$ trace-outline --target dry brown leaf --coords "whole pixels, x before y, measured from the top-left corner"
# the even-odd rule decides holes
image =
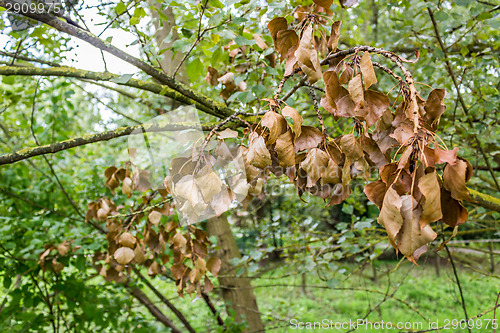
[[[451,165],[455,165],[457,161],[457,153],[459,148],[457,147],[456,147],[452,150],[444,150],[440,149],[438,145],[436,143],[436,147],[434,150],[434,159],[435,163],[439,164],[443,163],[447,163]]]
[[[422,198],[420,202],[422,209],[422,213],[420,217],[420,225],[422,229],[430,223],[440,220],[443,216],[441,209],[441,191],[437,177],[436,172],[434,171],[421,177],[418,181],[418,188],[422,194]]]
[[[401,214],[402,200],[398,193],[390,186],[384,197],[382,206],[377,222],[385,228],[392,246],[397,249],[396,238],[400,230],[403,225],[403,217]]]
[[[317,128],[309,126],[301,126],[301,135],[295,139],[295,151],[296,153],[306,149],[313,148],[317,147],[324,139],[323,134]]]
[[[267,26],[270,32],[272,37],[275,44],[276,46],[276,38],[279,31],[286,30],[288,29],[288,24],[286,19],[282,17],[276,17],[269,22]]]
[[[386,191],[387,190],[387,186],[383,181],[379,180],[375,181],[368,184],[364,187],[364,192],[367,197],[372,203],[376,204],[379,209],[381,209]]]
[[[326,9],[329,9],[333,2],[333,0],[313,0],[314,3]]]
[[[390,104],[389,99],[385,94],[371,90],[366,90],[364,94],[365,102],[364,107],[367,112],[365,119],[368,127],[370,127],[376,123],[389,108]]]
[[[211,257],[206,263],[206,267],[208,271],[210,271],[213,275],[217,276],[221,268],[221,265],[222,263],[220,259],[215,257]]]
[[[289,54],[289,50],[297,46],[299,39],[297,33],[293,30],[282,30],[277,33],[277,38],[275,43],[276,45],[276,49],[280,54],[280,60],[283,61]]]
[[[279,165],[283,167],[290,167],[295,165],[295,156],[293,140],[292,136],[291,131],[288,131],[281,135],[280,135],[276,141],[276,150],[278,157]]]
[[[352,100],[354,103],[363,107],[364,103],[364,90],[362,84],[361,72],[357,74],[349,81],[348,86],[349,95],[350,95]]]
[[[253,33],[253,38],[256,43],[256,44],[260,49],[264,50],[268,48],[268,46],[260,35],[255,33],[254,35]]]
[[[337,163],[330,158],[329,158],[327,166],[325,171],[321,179],[321,185],[323,186],[327,184],[336,184],[341,183],[342,179],[342,170]]]
[[[441,115],[444,113],[445,109],[444,100],[446,93],[446,89],[436,89],[431,92],[427,100],[424,107],[425,111],[424,121],[431,126],[431,129],[436,130],[438,126]]]
[[[331,28],[331,33],[328,40],[327,45],[332,51],[335,51],[337,47],[339,41],[340,35],[340,30],[342,22],[343,21],[334,21]]]
[[[277,138],[282,134],[286,132],[287,128],[287,123],[285,118],[281,115],[273,111],[269,111],[265,113],[260,122],[260,125],[267,128],[269,131],[266,141],[267,144],[274,144]]]
[[[343,153],[352,161],[354,161],[362,157],[363,157],[364,154],[361,146],[357,141],[353,134],[348,134],[341,137],[339,143],[340,148],[341,148]]]
[[[272,163],[270,154],[263,137],[259,136],[255,136],[257,137],[252,138],[249,144],[248,151],[246,155],[247,161],[252,165],[259,168],[263,169],[267,166],[271,165]]]
[[[161,219],[161,213],[157,211],[151,211],[148,215],[148,219],[152,224],[157,225],[158,225]]]
[[[419,220],[421,213],[421,208],[417,207],[417,203],[413,197],[409,195],[405,195],[401,197],[402,206],[400,211],[404,222],[397,235],[397,245],[400,252],[411,262],[416,263],[414,256],[415,251],[433,241],[437,236],[437,235],[428,224],[422,229]],[[418,252],[417,257],[422,253]]]
[[[202,194],[203,198],[206,203],[210,202],[215,195],[221,191],[222,181],[218,175],[212,170],[211,166],[207,164],[196,174],[195,182]]]
[[[452,197],[458,201],[463,200],[470,201],[472,200],[469,194],[468,190],[466,186],[466,182],[468,179],[468,170],[469,164],[464,160],[458,159],[456,164],[454,165],[447,164],[444,169],[443,174],[443,180],[444,188],[450,192]]]
[[[283,116],[286,118],[287,117],[291,118],[291,121],[294,123],[290,125],[295,136],[295,137],[299,137],[301,133],[301,129],[303,121],[303,119],[301,115],[294,108],[287,106],[285,106],[281,111]]]
[[[125,247],[134,248],[135,242],[136,244],[136,239],[133,235],[128,232],[126,232],[122,234],[119,239],[119,244]]]
[[[218,80],[220,76],[217,70],[209,66],[207,70],[207,74],[205,78],[206,82],[213,86],[216,86],[219,82]]]
[[[121,247],[115,251],[114,255],[113,255],[116,261],[121,265],[125,265],[131,262],[134,258],[134,250],[128,247]]]
[[[443,188],[441,190],[441,197],[442,221],[451,227],[455,227],[463,223],[467,220],[468,216],[467,208],[466,210],[461,203],[453,198],[452,197],[450,192]]]
[[[300,167],[307,172],[307,182],[306,187],[313,187],[316,183],[325,173],[326,169],[328,165],[329,158],[327,153],[317,148],[312,148],[307,154],[305,159],[300,163]]]
[[[359,66],[361,71],[363,75],[365,89],[367,89],[372,85],[378,82],[374,71],[372,62],[371,61],[370,56],[368,52],[364,52],[360,60],[360,62]]]

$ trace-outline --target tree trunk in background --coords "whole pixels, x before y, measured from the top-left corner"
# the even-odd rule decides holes
[[[256,332],[260,331],[264,332],[264,328],[250,281],[251,280],[243,275],[237,278],[234,268],[229,261],[234,258],[240,259],[241,255],[230,227],[227,217],[223,215],[222,216],[209,219],[207,223],[207,231],[209,235],[217,237],[217,250],[215,255],[221,259],[222,263],[218,278],[221,291],[221,295],[226,303],[227,310],[233,310],[236,314],[236,320],[240,322],[243,315],[248,323],[248,332]]]
[[[161,10],[161,5],[155,0],[149,0],[149,4],[164,14],[168,19],[168,21],[162,20],[156,10],[151,10],[153,21],[155,28],[155,38],[159,50],[166,48],[171,47],[174,41],[178,40],[178,34],[176,30],[173,31],[172,28],[175,24],[175,16],[171,7]],[[162,68],[168,75],[172,75],[182,59],[184,55],[178,52],[172,59],[173,51],[168,49],[163,55],[163,59],[160,63]],[[176,79],[185,84],[189,83],[185,65],[185,62],[178,71]],[[165,40],[172,31],[172,36],[170,42],[165,42]]]

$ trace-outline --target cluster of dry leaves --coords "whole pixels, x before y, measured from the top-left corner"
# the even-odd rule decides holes
[[[409,72],[402,68],[405,80],[393,73],[393,77],[399,80],[400,95],[394,102],[397,106],[392,108],[388,95],[371,88],[378,82],[369,52],[355,51],[320,61],[321,48],[326,47],[329,55],[337,53],[341,21],[333,22],[329,38],[323,37],[319,28],[321,7],[317,5],[312,13],[304,14],[302,7],[294,17],[302,19],[294,28],[289,27],[286,18],[273,18],[268,27],[281,60],[286,62],[285,80],[296,73],[303,73],[311,84],[323,80],[325,92],[319,104],[335,118],[350,118],[353,122],[353,132],[336,138],[329,137],[324,129],[322,117],[317,116],[323,130],[302,125],[303,120],[299,112],[278,99],[269,99],[269,111],[252,128],[248,136],[248,148],[244,147],[247,177],[250,184],[257,184],[269,171],[279,176],[286,174],[296,186],[300,195],[305,191],[329,200],[329,204],[339,204],[350,194],[349,181],[356,176],[368,177],[369,166],[378,166],[380,179],[365,186],[365,194],[381,210],[378,222],[386,229],[391,245],[414,263],[437,236],[430,225],[439,220],[454,228],[467,220],[467,211],[462,204],[463,200],[471,200],[466,185],[472,174],[472,166],[465,160],[457,157],[457,148],[448,151],[435,133],[444,110],[445,90],[439,89],[433,90],[425,101],[418,93]],[[400,66],[405,60],[387,51],[385,56]],[[439,176],[440,164],[445,164]]]
[[[150,276],[161,274],[166,274],[169,268],[172,277],[176,280],[179,294],[208,292],[213,289],[213,285],[206,273],[217,275],[221,265],[220,259],[213,257],[208,257],[208,247],[210,243],[205,232],[193,226],[189,226],[186,232],[182,232],[169,197],[169,193],[167,189],[156,190],[146,196],[147,191],[151,190],[148,173],[128,162],[121,168],[111,167],[105,170],[107,187],[115,194],[115,190],[120,187],[123,194],[130,198],[133,191],[140,194],[134,205],[129,207],[115,204],[112,199],[105,197],[89,204],[86,216],[86,221],[96,221],[105,222],[107,231],[106,238],[108,242],[106,253],[96,253],[93,257],[93,264],[96,269],[107,281],[126,282],[133,265],[141,265],[147,268]],[[159,204],[151,205],[151,201],[158,193],[163,200]]]

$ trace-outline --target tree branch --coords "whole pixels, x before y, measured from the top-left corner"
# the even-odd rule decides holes
[[[65,66],[48,68],[30,67],[8,66],[2,66],[0,69],[0,75],[41,76],[71,77],[75,78],[99,81],[107,81],[120,76],[107,72],[98,72],[83,70]],[[118,83],[116,84],[135,88],[151,92],[162,96],[166,96],[185,104],[192,104],[201,111],[220,117],[220,115],[204,105],[194,101],[186,97],[180,93],[172,89],[167,86],[151,82],[143,81],[135,79],[129,79],[126,83]]]
[[[135,288],[127,283],[125,284],[130,294],[134,296],[137,300],[143,304],[155,318],[166,326],[170,328],[172,333],[182,333],[182,331],[177,328],[172,321],[165,316],[151,301],[139,288]]]
[[[500,212],[500,199],[481,192],[475,190],[470,188],[468,188],[469,193],[473,201],[472,203],[485,208],[499,212]]]
[[[0,165],[14,163],[18,161],[27,159],[36,156],[50,154],[76,147],[102,141],[107,141],[111,139],[134,134],[142,135],[143,131],[150,132],[178,131],[191,128],[199,128],[199,124],[189,123],[169,124],[171,123],[156,123],[152,124],[145,124],[128,127],[121,127],[114,130],[74,138],[46,145],[22,149],[16,152],[2,155],[0,155]],[[208,123],[206,124],[202,124],[201,129],[204,130],[210,130],[217,124],[213,123]],[[137,130],[139,130],[135,133],[132,133]]]
[[[221,117],[225,118],[233,113],[225,104],[214,100],[200,93],[193,90],[169,76],[161,72],[152,66],[141,60],[102,40],[91,33],[68,23],[56,17],[46,13],[40,13],[32,12],[27,8],[21,7],[22,10],[18,14],[40,21],[54,28],[59,31],[75,37],[84,41],[101,50],[109,53],[133,65],[167,86],[184,96],[210,109]],[[8,0],[0,0],[0,7],[6,8],[8,4],[14,4],[16,1]]]

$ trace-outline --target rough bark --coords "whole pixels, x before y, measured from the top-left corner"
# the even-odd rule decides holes
[[[237,277],[233,266],[231,265],[230,260],[234,258],[242,258],[226,216],[222,216],[209,219],[207,223],[207,231],[209,235],[217,238],[217,250],[215,254],[221,259],[222,263],[218,278],[222,297],[226,303],[227,310],[233,310],[236,315],[236,320],[240,321],[244,318],[248,323],[248,332],[253,332],[264,331],[264,326],[261,319],[257,304],[249,278],[244,275]]]

